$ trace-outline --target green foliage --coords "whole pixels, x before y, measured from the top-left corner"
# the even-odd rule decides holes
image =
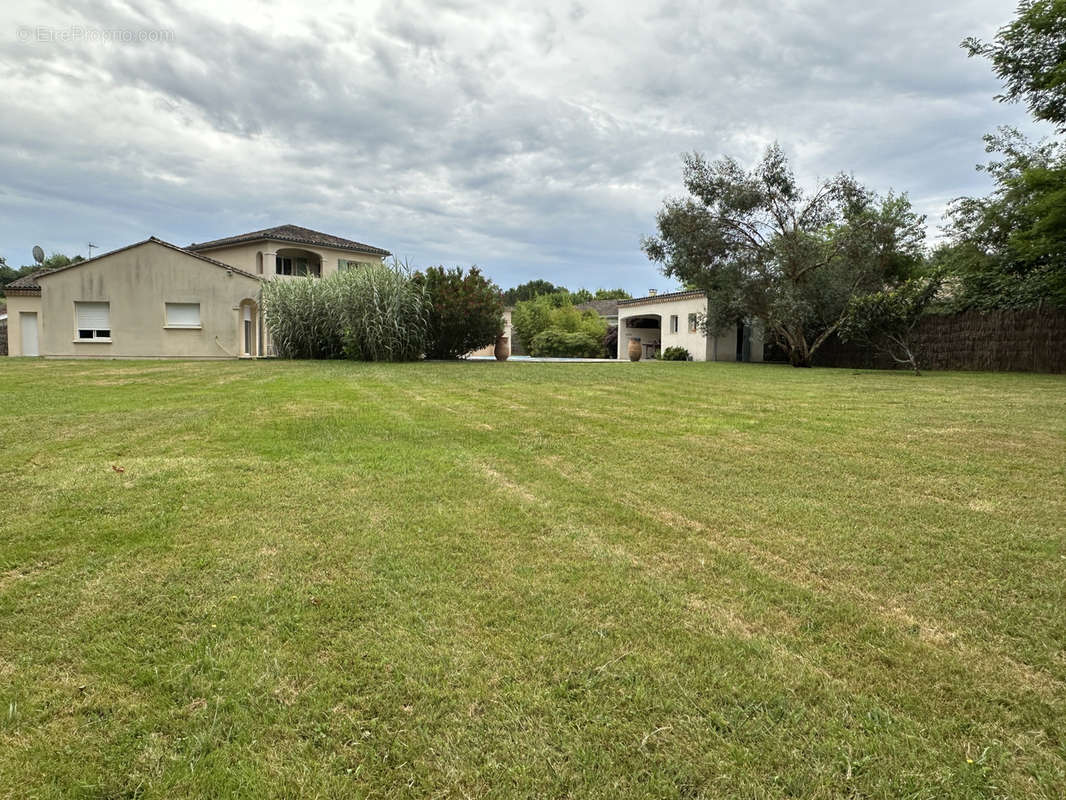
[[[531,300],[542,295],[546,295],[568,291],[565,287],[557,286],[543,279],[536,279],[507,290],[503,293],[503,301],[506,306],[513,306],[519,302]]]
[[[54,252],[44,260],[41,265],[33,265],[23,266],[22,269],[32,271],[38,269],[56,269],[81,262],[85,260],[81,255],[77,255],[70,257],[62,253]]]
[[[504,305],[513,306],[519,302],[526,301],[545,295],[556,295],[569,296],[570,302],[576,305],[594,300],[625,299],[631,299],[631,295],[623,289],[598,289],[594,291],[585,288],[581,288],[573,292],[562,286],[557,286],[545,280],[537,279],[507,290],[503,294]]]
[[[335,273],[321,279],[309,277],[268,281],[263,284],[262,299],[265,321],[279,356],[286,358],[330,359],[343,357],[363,361],[406,361],[420,358],[425,349],[427,334],[427,300],[424,288],[410,278],[407,270],[395,264],[371,264],[363,268]]]
[[[599,358],[603,356],[603,338],[584,331],[568,331],[553,328],[540,332],[529,341],[529,355],[541,357]]]
[[[337,276],[332,275],[322,279],[309,278],[281,279],[264,282],[262,290],[262,302],[265,323],[278,355],[283,358],[306,358],[310,359],[341,358],[344,354],[344,324],[339,297],[342,291]]]
[[[996,97],[1001,101],[1012,102],[1025,101],[1030,112],[1035,118],[1053,123],[1061,131],[1066,130],[1066,0],[1024,0],[1018,5],[1018,18],[997,32],[993,42],[986,43],[971,36],[961,44],[970,56],[982,56],[990,59],[997,76],[1005,82],[1005,93]]]
[[[592,291],[586,288],[582,288],[571,294],[571,301],[576,305],[596,300],[631,299],[632,295],[625,290],[620,288],[614,289],[606,289],[602,288]]]
[[[879,288],[885,281],[908,275],[923,263],[924,218],[914,213],[906,195],[877,196],[843,174],[822,182],[813,193],[803,192],[781,148],[774,144],[755,168],[747,172],[732,158],[709,162],[696,153],[684,157],[684,181],[689,197],[667,201],[657,217],[659,236],[646,238],[641,245],[648,256],[662,264],[664,273],[708,294],[707,330],[712,333],[733,326],[738,318],[754,317],[764,321],[771,336],[784,346],[794,366],[809,366],[816,350],[838,326],[851,295]]]
[[[557,293],[549,295],[542,295],[534,299],[518,303],[512,313],[512,324],[516,337],[529,348],[538,334],[550,329],[562,332],[588,334],[602,343],[607,332],[606,322],[592,310],[578,310],[571,303],[569,294]]]
[[[886,353],[897,362],[908,364],[916,375],[920,374],[917,353],[913,335],[916,326],[941,287],[942,278],[937,274],[933,276],[909,279],[897,287],[854,297],[849,301],[846,314],[838,330],[841,340],[871,345]]]
[[[1028,308],[1046,305],[1066,309],[1066,146],[1062,142],[1044,141],[1034,144],[1013,128],[1001,128],[996,134],[985,137],[987,151],[1001,153],[1003,157],[980,167],[995,180],[995,190],[985,198],[957,198],[949,207],[946,231],[949,241],[935,252],[933,262],[951,277],[952,293],[947,306],[953,310],[986,310],[1008,308]]]
[[[570,293],[571,302],[576,305],[588,302],[595,298],[593,294],[588,288],[582,288]]]
[[[447,269],[440,265],[415,274],[414,280],[424,288],[428,296],[426,357],[434,359],[453,359],[494,342],[503,330],[503,304],[499,287],[483,276],[477,267],[472,267],[465,275],[461,268]]]
[[[601,289],[595,291],[592,299],[597,300],[609,300],[616,299],[621,300],[628,299],[632,299],[632,295],[627,291],[621,288],[613,289]]]
[[[659,358],[664,361],[692,361],[690,353],[686,348],[679,346],[672,346],[663,350]]]

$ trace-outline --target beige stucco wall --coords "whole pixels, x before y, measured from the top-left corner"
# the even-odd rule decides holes
[[[40,354],[53,357],[93,357],[112,358],[135,357],[215,358],[238,357],[241,346],[241,300],[258,300],[261,282],[151,241],[126,250],[104,256],[79,266],[42,276]],[[110,303],[111,342],[77,342],[75,301],[106,301]],[[165,309],[166,302],[199,302],[201,326],[198,330],[166,328]]]
[[[706,314],[706,299],[699,297],[669,301],[651,300],[645,303],[619,306],[619,356],[626,359],[629,341],[633,338],[641,338],[643,342],[649,335],[649,329],[631,329],[626,326],[626,318],[650,315],[658,315],[660,319],[660,327],[657,333],[651,328],[650,335],[661,341],[661,350],[675,346],[685,347],[696,361],[710,360],[709,340],[700,330],[690,334],[688,327],[688,314],[693,313],[701,315]],[[679,317],[679,329],[676,334],[670,332],[670,318],[673,314]]]
[[[40,349],[42,340],[43,328],[41,310],[41,298],[37,296],[20,296],[10,295],[6,298],[8,318],[8,355],[13,356],[23,356],[22,345],[20,312],[36,312],[38,316],[38,340]]]
[[[322,261],[322,277],[337,272],[339,259],[376,263],[383,261],[381,256],[351,251],[276,241],[261,241],[205,250],[197,250],[201,254],[237,267],[253,274],[257,274],[257,253],[263,252],[263,278],[287,277],[276,275],[274,256],[279,251],[302,251],[319,257]]]
[[[661,341],[661,350],[676,346],[685,347],[695,361],[736,361],[737,332],[735,328],[727,328],[717,336],[707,337],[699,328],[694,332],[690,332],[688,326],[689,314],[705,315],[707,310],[706,298],[702,297],[691,297],[672,300],[657,300],[649,298],[647,302],[619,306],[619,318],[618,357],[625,359],[630,338],[640,337],[643,341],[650,336]],[[631,329],[626,327],[626,318],[657,314],[661,319],[659,330],[651,329]],[[763,341],[761,324],[752,325],[751,346],[751,361],[763,361]],[[678,333],[670,333],[670,319],[673,314],[678,316]]]

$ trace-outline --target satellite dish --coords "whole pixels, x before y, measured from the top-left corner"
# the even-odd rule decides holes
[[[38,264],[42,264],[44,260],[45,256],[43,249],[39,245],[35,245],[32,250],[33,257]]]

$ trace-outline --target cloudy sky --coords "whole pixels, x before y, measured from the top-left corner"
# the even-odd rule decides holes
[[[85,254],[87,241],[109,250],[152,235],[183,245],[287,222],[383,246],[414,265],[479,263],[503,288],[538,276],[572,287],[622,286],[634,292],[672,287],[638,249],[664,197],[680,193],[680,153],[693,150],[752,162],[773,139],[782,143],[806,181],[848,170],[876,190],[907,190],[934,232],[949,199],[989,188],[973,164],[985,159],[980,136],[1001,124],[1018,124],[1031,133],[1050,134],[1026,123],[1024,109],[994,102],[998,85],[986,61],[968,59],[957,44],[967,35],[990,36],[1014,15],[1014,2],[986,0],[872,0],[868,2],[544,0],[537,2],[442,0],[247,2],[228,0],[89,0],[82,2],[8,0],[0,11],[0,253],[13,265],[31,263],[30,248]]]

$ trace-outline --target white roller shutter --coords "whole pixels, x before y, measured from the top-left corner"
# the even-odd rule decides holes
[[[77,327],[79,331],[110,331],[109,310],[109,302],[75,302],[76,309]]]
[[[200,303],[166,303],[166,325],[173,327],[201,327],[200,310]]]

